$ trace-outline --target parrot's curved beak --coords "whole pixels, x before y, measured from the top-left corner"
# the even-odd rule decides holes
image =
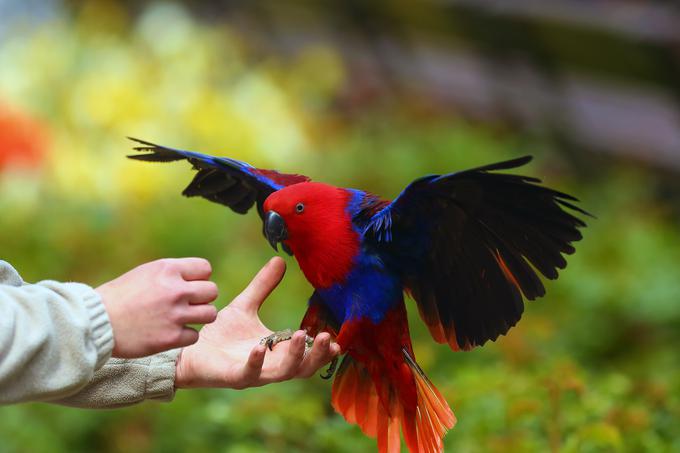
[[[267,211],[265,218],[265,225],[264,229],[266,238],[274,250],[278,252],[278,243],[279,243],[288,238],[288,232],[283,218],[275,211]],[[282,244],[283,250],[290,254],[292,254],[289,248],[284,244]]]

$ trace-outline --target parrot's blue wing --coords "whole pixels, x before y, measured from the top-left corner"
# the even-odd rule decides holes
[[[401,275],[405,287],[417,302],[421,316],[438,342],[447,343],[454,349],[468,349],[504,334],[519,320],[524,308],[522,295],[530,301],[545,294],[545,290],[536,270],[551,280],[558,277],[557,269],[566,267],[566,259],[561,255],[575,252],[571,243],[582,239],[579,229],[586,224],[563,208],[589,215],[572,203],[579,201],[569,195],[538,185],[539,179],[523,176],[491,172],[519,167],[529,162],[531,156],[521,158],[451,174],[427,176],[414,181],[391,203],[374,214],[366,224],[364,232],[366,241],[374,246],[389,266]]]
[[[195,152],[179,150],[158,145],[134,138],[129,138],[143,146],[133,148],[144,153],[127,156],[132,159],[154,162],[169,162],[181,160],[188,160],[198,172],[191,182],[182,193],[187,197],[200,196],[214,202],[226,205],[239,214],[245,214],[256,203],[260,217],[264,217],[262,206],[269,194],[286,186],[311,180],[306,176],[294,174],[286,174],[271,170],[258,169],[244,162],[224,157],[217,157]]]

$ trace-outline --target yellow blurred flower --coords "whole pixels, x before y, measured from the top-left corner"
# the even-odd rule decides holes
[[[119,202],[126,199],[149,200],[168,190],[179,190],[176,180],[186,181],[187,168],[171,165],[162,169],[129,161],[124,156],[132,150],[124,137],[130,135],[174,146],[225,155],[267,167],[289,166],[296,156],[311,149],[305,127],[305,100],[298,97],[288,81],[302,78],[314,88],[315,98],[328,98],[338,86],[342,76],[339,60],[328,48],[316,47],[302,53],[293,65],[275,70],[266,62],[256,65],[249,64],[244,46],[226,26],[198,24],[179,4],[150,4],[133,24],[124,9],[112,1],[92,0],[81,8],[74,27],[65,22],[56,22],[28,32],[0,45],[0,62],[10,69],[0,76],[9,98],[49,117],[55,136],[45,182],[52,190],[65,196],[100,202]]]

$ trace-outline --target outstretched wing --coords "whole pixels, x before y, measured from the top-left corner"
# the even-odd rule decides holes
[[[524,308],[522,295],[527,299],[532,300],[545,294],[545,289],[535,270],[553,280],[567,264],[562,254],[574,253],[572,242],[582,239],[579,229],[586,224],[567,210],[590,215],[572,203],[578,201],[574,197],[540,185],[540,180],[531,177],[491,172],[519,167],[529,162],[531,156],[521,158],[451,174],[427,176],[414,181],[390,204],[372,216],[365,228],[365,239],[373,244],[388,265],[400,273],[405,287],[417,302],[420,314],[436,341],[449,344],[452,349],[468,349],[504,334],[519,321]]]
[[[154,162],[169,162],[181,160],[188,160],[198,172],[182,194],[188,197],[200,196],[211,201],[225,205],[240,214],[245,214],[255,203],[261,218],[265,217],[262,206],[269,194],[286,186],[311,180],[307,176],[281,173],[273,170],[265,170],[256,168],[244,162],[224,157],[216,157],[195,152],[179,150],[158,145],[134,138],[128,137],[132,140],[142,145],[133,148],[144,153],[127,156],[132,159]]]

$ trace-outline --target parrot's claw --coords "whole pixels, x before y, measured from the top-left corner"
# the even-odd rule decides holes
[[[314,338],[308,335],[306,335],[305,342],[305,354],[312,348],[314,340]]]
[[[290,329],[287,329],[275,332],[268,336],[261,339],[260,342],[261,345],[265,345],[271,351],[275,345],[281,342],[290,340],[292,337],[294,332]],[[312,346],[314,339],[308,335],[307,335],[305,339],[305,355]]]
[[[333,375],[336,369],[338,361],[338,357],[334,357],[325,373],[320,375],[321,378],[326,380],[330,379]]]
[[[265,345],[271,351],[275,345],[281,342],[289,340],[292,338],[293,332],[291,329],[286,329],[281,331],[277,331],[268,336],[261,339],[260,342],[261,345]]]

